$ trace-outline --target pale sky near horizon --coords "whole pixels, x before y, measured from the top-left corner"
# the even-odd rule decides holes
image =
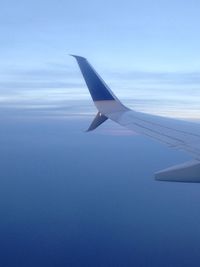
[[[0,70],[0,102],[2,107],[9,107],[43,109],[48,108],[58,109],[67,107],[71,112],[86,113],[91,113],[95,112],[88,93],[75,61],[68,54],[78,54],[86,57],[110,86],[113,91],[127,104],[132,108],[140,110],[172,116],[183,117],[198,119],[200,106],[199,102],[200,92],[200,37],[198,33],[200,24],[199,11],[200,1],[182,1],[178,0],[172,1],[116,1],[112,0],[106,2],[85,0],[87,1],[27,1],[23,0],[17,1],[8,1],[1,3],[0,28],[1,55]]]

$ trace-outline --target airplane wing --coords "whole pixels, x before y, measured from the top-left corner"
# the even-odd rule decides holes
[[[194,160],[160,171],[155,174],[155,179],[163,181],[190,182],[200,182],[200,124],[153,115],[135,111],[130,109],[122,104],[118,98],[114,94],[85,58],[80,56],[72,55],[76,59],[81,71],[98,112],[95,118],[89,128],[88,131],[94,130],[96,128],[108,119],[110,119],[123,126],[133,131],[144,135],[166,144],[171,147],[177,149],[184,150],[193,155]]]

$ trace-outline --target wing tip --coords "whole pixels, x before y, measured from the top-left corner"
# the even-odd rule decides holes
[[[80,59],[85,60],[86,60],[86,58],[78,55],[73,54],[69,54],[69,56],[71,56],[78,60]]]

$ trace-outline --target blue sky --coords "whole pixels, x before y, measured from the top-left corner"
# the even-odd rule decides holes
[[[84,1],[20,1],[7,1],[1,3],[0,30],[1,53],[0,72],[0,102],[4,107],[31,108],[59,108],[71,107],[71,112],[90,113],[95,111],[90,102],[90,98],[76,64],[73,59],[67,55],[71,53],[82,55],[88,58],[93,65],[121,99],[131,107],[146,111],[155,112],[173,117],[175,112],[178,117],[198,118],[197,112],[200,107],[198,102],[200,82],[200,38],[198,33],[200,24],[199,12],[200,2],[196,1],[124,1]]]

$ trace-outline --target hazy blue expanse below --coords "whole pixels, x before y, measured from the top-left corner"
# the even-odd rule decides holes
[[[52,267],[63,266],[68,267],[85,266],[90,267],[103,266],[170,267],[199,266],[200,258],[200,184],[163,183],[154,181],[153,172],[169,166],[190,159],[188,155],[170,149],[157,143],[139,136],[131,135],[108,122],[100,129],[92,133],[82,132],[90,123],[89,119],[69,119],[18,117],[0,119],[1,124],[0,141],[0,212],[1,216],[0,225],[0,267]]]

